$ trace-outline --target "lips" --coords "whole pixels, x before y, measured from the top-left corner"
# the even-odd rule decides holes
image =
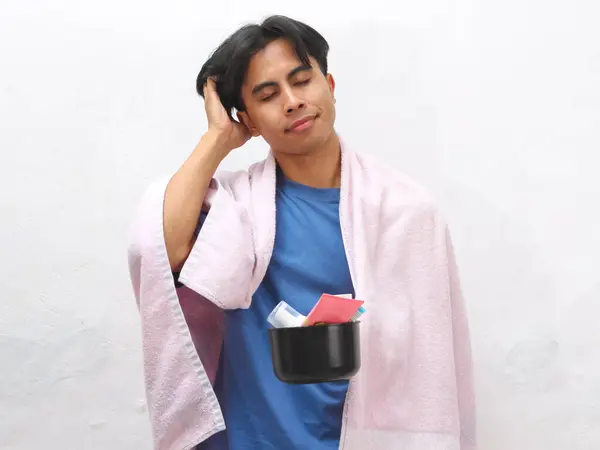
[[[286,131],[293,131],[302,129],[306,128],[306,124],[313,121],[314,120],[316,116],[306,116],[294,122]]]

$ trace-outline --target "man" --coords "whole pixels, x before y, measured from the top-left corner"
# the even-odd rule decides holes
[[[475,449],[474,415],[468,334],[450,241],[444,224],[420,187],[345,148],[335,130],[335,82],[327,67],[328,43],[315,29],[287,17],[273,16],[261,24],[243,27],[226,40],[205,63],[197,79],[198,92],[204,97],[209,127],[188,159],[169,181],[147,194],[138,215],[129,254],[132,278],[142,317],[148,395],[157,450],[212,449],[423,449]],[[283,298],[301,313],[308,314],[322,293],[350,294],[366,301],[367,311],[360,336],[364,363],[355,380],[303,385],[286,385],[273,376],[266,317]],[[272,149],[268,159],[251,167],[248,172],[216,174],[220,162],[230,152],[260,135]]]

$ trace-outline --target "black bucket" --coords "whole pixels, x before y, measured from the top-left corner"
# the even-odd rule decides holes
[[[278,379],[286,383],[297,384],[303,384],[316,383],[349,379],[357,373],[361,365],[360,352],[360,322],[349,322],[341,324],[331,324],[289,328],[273,328],[269,330],[272,357],[274,372]]]

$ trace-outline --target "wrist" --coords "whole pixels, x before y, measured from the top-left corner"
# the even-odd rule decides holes
[[[190,159],[195,166],[207,168],[211,170],[216,170],[222,161],[227,155],[230,152],[220,142],[218,138],[211,133],[207,133],[203,135],[191,156]]]
[[[213,153],[220,155],[223,159],[232,149],[227,147],[226,141],[219,132],[209,129],[202,137],[200,143]]]

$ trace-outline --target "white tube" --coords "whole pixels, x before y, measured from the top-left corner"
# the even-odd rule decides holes
[[[267,320],[274,328],[282,328],[301,327],[305,320],[307,318],[301,314],[284,301],[281,301],[268,316]]]

